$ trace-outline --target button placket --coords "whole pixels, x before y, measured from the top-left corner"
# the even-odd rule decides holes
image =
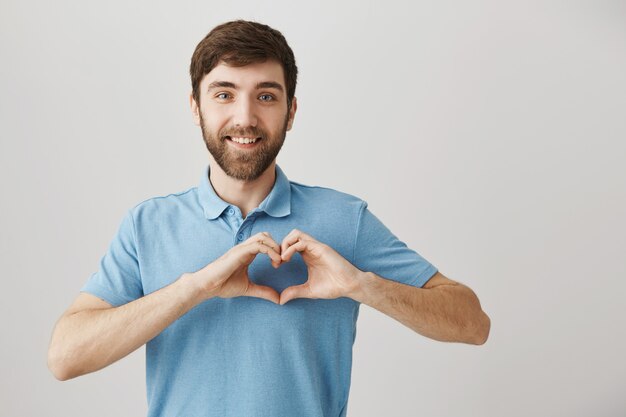
[[[250,233],[254,222],[254,218],[255,216],[251,217],[248,217],[241,225],[235,236],[235,244],[241,243],[243,241],[249,238],[250,237]]]

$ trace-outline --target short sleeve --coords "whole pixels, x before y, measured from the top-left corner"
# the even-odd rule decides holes
[[[89,293],[102,299],[114,306],[120,306],[143,296],[143,290],[138,259],[132,210],[129,210],[120,225],[116,234],[111,242],[105,255],[101,258],[98,271],[93,274],[79,291]]]
[[[421,287],[437,272],[437,268],[412,249],[408,248],[406,244],[398,239],[367,207],[367,203],[364,201],[361,208],[357,228],[357,234],[355,243],[354,264],[360,270],[374,273],[380,277],[414,286]]]

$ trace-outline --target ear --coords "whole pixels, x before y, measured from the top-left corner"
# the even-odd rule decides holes
[[[294,96],[291,103],[291,107],[289,110],[289,117],[287,125],[287,131],[289,131],[292,127],[295,116],[295,114],[297,110],[297,98]]]
[[[192,111],[192,115],[194,122],[197,126],[201,126],[200,115],[200,108],[198,104],[193,97],[193,92],[191,92],[189,97],[191,110]]]

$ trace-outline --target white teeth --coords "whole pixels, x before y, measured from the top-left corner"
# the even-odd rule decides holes
[[[247,144],[256,142],[257,139],[256,138],[252,139],[247,138],[231,137],[231,140],[238,143],[243,144]]]

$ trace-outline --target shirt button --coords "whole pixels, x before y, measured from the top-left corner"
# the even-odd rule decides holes
[[[239,233],[237,236],[237,240],[240,241],[242,241],[244,236],[243,233]]]
[[[229,215],[233,215],[234,214],[234,210],[233,208],[229,208],[228,211],[227,211]]]

